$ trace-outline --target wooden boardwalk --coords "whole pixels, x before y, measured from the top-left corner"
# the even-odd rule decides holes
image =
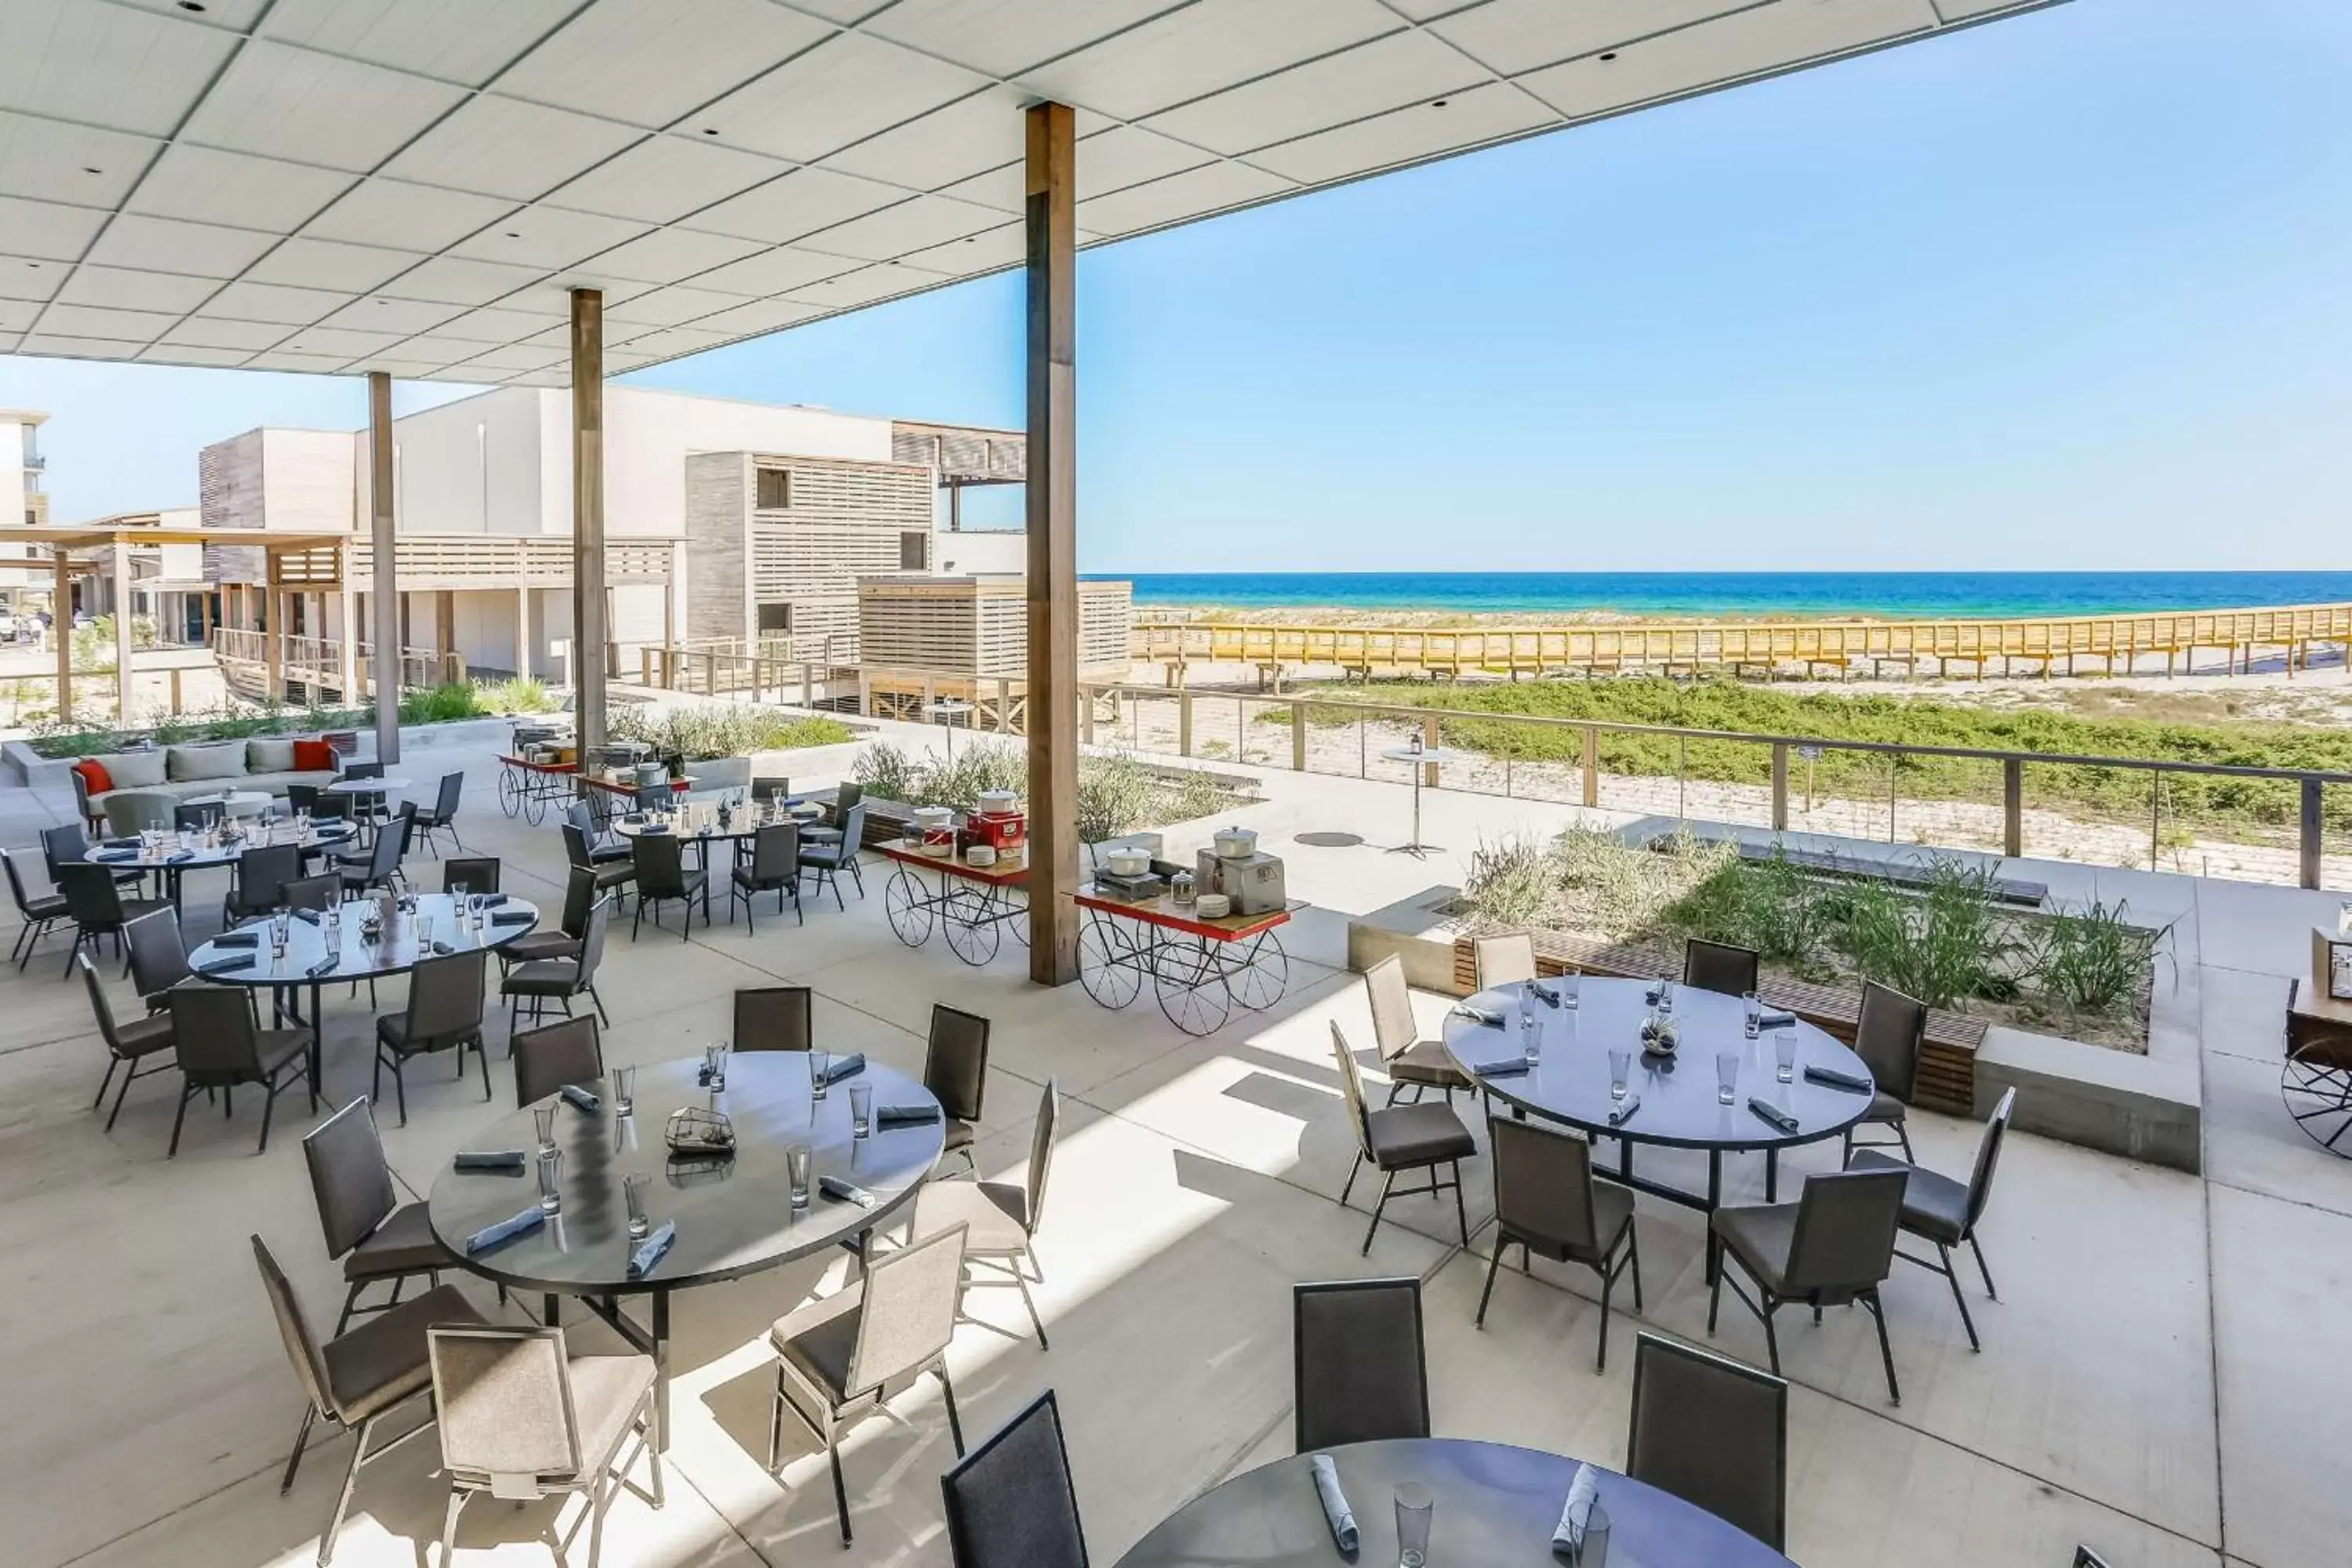
[[[1132,658],[1164,665],[1173,685],[1190,664],[1253,664],[1270,679],[1305,668],[1334,668],[1356,677],[1410,674],[1679,674],[1717,671],[1762,677],[1792,670],[1952,675],[2079,673],[2084,663],[2111,674],[2135,671],[2159,656],[2167,675],[2191,667],[2200,656],[2220,656],[2227,672],[2251,669],[2258,654],[2280,658],[2288,673],[2309,667],[2314,647],[2334,645],[2352,658],[2352,604],[2131,615],[1917,621],[1690,622],[1480,629],[1383,628],[1195,621],[1141,622],[1132,630]]]

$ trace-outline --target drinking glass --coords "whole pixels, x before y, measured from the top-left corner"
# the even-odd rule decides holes
[[[555,1107],[551,1103],[536,1107],[533,1110],[540,1153],[543,1155],[556,1151],[556,1144],[552,1135]]]
[[[1792,1030],[1785,1030],[1778,1032],[1775,1044],[1777,1081],[1783,1084],[1791,1082],[1794,1075],[1797,1042]]]
[[[458,913],[461,922],[467,906],[468,887],[464,882],[450,883],[446,889],[451,898],[453,908]]]
[[[1564,1007],[1572,1010],[1579,1006],[1580,971],[1570,970],[1563,973],[1558,983],[1558,989]]]
[[[625,1067],[615,1069],[615,1114],[620,1117],[630,1117],[634,1111],[634,1086],[636,1071],[635,1067]]]
[[[1751,1040],[1757,1038],[1760,1032],[1760,1002],[1757,993],[1751,991],[1743,994],[1744,1025],[1745,1037]]]
[[[785,1151],[791,1205],[795,1211],[809,1207],[813,1161],[813,1150],[807,1143],[793,1143]]]
[[[1658,1010],[1662,1016],[1670,1016],[1674,1010],[1675,983],[1670,976],[1662,978],[1659,989]]]
[[[1426,1486],[1416,1482],[1402,1482],[1394,1489],[1394,1506],[1399,1543],[1398,1568],[1425,1568],[1434,1503],[1433,1496]]]
[[[705,1049],[705,1061],[707,1087],[714,1092],[724,1091],[726,1085],[726,1069],[729,1047],[725,1041],[707,1043]]]
[[[814,1048],[808,1052],[812,1099],[818,1102],[825,1099],[828,1087],[827,1079],[830,1064],[830,1054],[825,1050]]]
[[[1532,1011],[1523,1011],[1519,1019],[1523,1059],[1532,1067],[1539,1061],[1541,1051],[1541,1022]]]
[[[561,1149],[548,1148],[541,1152],[538,1162],[538,1171],[541,1208],[546,1213],[551,1215],[559,1212],[561,1207],[560,1184],[562,1157]]]
[[[290,916],[282,911],[272,916],[270,920],[270,939],[274,959],[282,961],[287,952],[290,938]]]
[[[415,917],[416,935],[416,946],[421,951],[430,950],[434,940],[435,918],[429,913],[420,913]]]
[[[1719,1104],[1727,1106],[1734,1103],[1740,1060],[1739,1052],[1719,1052],[1717,1056],[1717,1079],[1718,1082],[1717,1096]]]
[[[650,1227],[646,1211],[646,1190],[651,1178],[645,1173],[632,1173],[624,1177],[624,1189],[627,1217],[627,1235],[633,1240],[642,1239],[647,1235]]]
[[[1633,1053],[1629,1048],[1611,1048],[1608,1053],[1611,1079],[1611,1094],[1613,1101],[1622,1101],[1628,1094],[1630,1072]]]
[[[853,1139],[866,1139],[870,1131],[872,1089],[870,1084],[860,1083],[852,1085],[849,1090]]]

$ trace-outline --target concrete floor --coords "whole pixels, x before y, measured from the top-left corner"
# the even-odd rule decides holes
[[[1381,851],[1405,836],[1409,799],[1397,786],[1274,773],[1251,820],[1317,909],[1296,923],[1290,994],[1207,1041],[1181,1037],[1143,999],[1122,1015],[1028,984],[1011,947],[983,972],[893,939],[879,893],[748,935],[740,924],[613,944],[604,976],[611,1063],[675,1058],[725,1033],[732,989],[786,979],[816,987],[820,1038],[919,1072],[929,1005],[945,999],[996,1020],[982,1170],[1017,1171],[1042,1082],[1059,1079],[1066,1121],[1040,1246],[1052,1352],[1027,1340],[1013,1293],[985,1290],[951,1352],[968,1432],[985,1433],[1046,1385],[1058,1389],[1093,1554],[1106,1565],[1170,1510],[1231,1470],[1289,1451],[1289,1285],[1294,1281],[1400,1272],[1424,1278],[1435,1428],[1622,1461],[1635,1326],[1705,1339],[1697,1216],[1643,1198],[1639,1212],[1649,1313],[1616,1324],[1609,1373],[1591,1370],[1596,1308],[1590,1276],[1548,1268],[1500,1279],[1485,1331],[1471,1327],[1487,1237],[1459,1249],[1450,1205],[1404,1201],[1361,1258],[1362,1215],[1334,1204],[1349,1156],[1325,1020],[1370,1043],[1360,987],[1339,970],[1346,917],[1460,876],[1468,851],[1513,829],[1555,827],[1571,809],[1433,793],[1423,836],[1453,847],[1425,862]],[[2183,980],[2200,1029],[2208,1099],[2203,1179],[2019,1135],[2007,1152],[1985,1233],[2001,1300],[1968,1287],[1986,1348],[1971,1355],[1941,1279],[1900,1266],[1885,1294],[1906,1401],[1889,1406],[1865,1315],[1788,1321],[1783,1362],[1793,1382],[1790,1554],[1810,1568],[2061,1563],[2084,1541],[2122,1568],[2240,1563],[2273,1568],[2340,1565],[2352,1519],[2342,1459],[2352,1442],[2352,1164],[2319,1152],[2287,1124],[2275,1092],[2279,1010],[2328,897],[2041,864],[2031,874],[2184,913]],[[104,1061],[80,988],[58,982],[63,942],[0,981],[0,1368],[11,1418],[0,1426],[0,1562],[246,1568],[309,1562],[349,1450],[341,1438],[315,1448],[290,1499],[275,1491],[300,1406],[250,1260],[248,1232],[268,1239],[322,1327],[340,1289],[320,1248],[293,1113],[257,1157],[251,1104],[230,1123],[194,1116],[179,1160],[163,1160],[176,1079],[142,1082],[110,1136],[87,1109]],[[858,1543],[838,1548],[822,1452],[791,1433],[782,1481],[763,1471],[770,1321],[840,1278],[834,1265],[781,1270],[677,1300],[676,1431],[667,1510],[625,1497],[606,1533],[611,1564],[945,1563],[936,1476],[952,1459],[936,1388],[924,1384],[855,1430],[845,1450]],[[444,1496],[429,1437],[364,1470],[336,1563],[427,1568]],[[410,1126],[384,1131],[396,1171],[417,1192],[509,1097],[502,1021],[491,1032],[496,1106],[428,1060],[412,1072]],[[508,889],[555,902],[561,841],[497,815],[488,755],[436,747],[403,764],[420,782],[457,764],[467,770],[467,847],[503,857]],[[579,1508],[472,1508],[459,1533],[458,1563],[542,1563]],[[365,997],[330,1000],[327,1091],[339,1103],[367,1088]],[[0,791],[0,844],[25,846],[67,808],[20,790]],[[1924,1160],[1962,1172],[1978,1130],[1927,1115],[1913,1122]],[[1761,1362],[1761,1331],[1727,1310],[1717,1347]],[[1474,1226],[1492,1209],[1484,1160],[1465,1168]],[[1307,830],[1361,834],[1355,847],[1296,845]],[[218,889],[191,878],[192,910]],[[614,1348],[593,1324],[577,1342]]]

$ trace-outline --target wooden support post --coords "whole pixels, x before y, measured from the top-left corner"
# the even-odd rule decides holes
[[[436,621],[436,647],[440,664],[439,678],[445,680],[452,679],[451,671],[455,651],[455,591],[443,590],[436,594],[435,612]]]
[[[1030,885],[1031,978],[1041,984],[1060,985],[1076,978],[1078,854],[1076,812],[1078,748],[1072,697],[1077,689],[1078,610],[1076,568],[1076,198],[1074,110],[1047,101],[1026,109],[1027,391],[1026,576]]]
[[[1771,826],[1777,831],[1785,831],[1788,826],[1788,772],[1789,753],[1786,742],[1775,742],[1771,749],[1770,774],[1771,784]]]
[[[184,711],[183,670],[174,665],[169,671],[169,712],[175,716]]]
[[[373,626],[372,672],[376,699],[376,757],[381,763],[396,763],[400,756],[399,719],[401,672],[397,617],[397,545],[394,526],[394,471],[390,377],[386,372],[370,372],[367,376],[370,419],[372,586],[372,620]]]
[[[2323,816],[2324,786],[2321,779],[2307,777],[2300,782],[2299,843],[2300,887],[2315,890],[2323,886],[2324,819]]]
[[[573,588],[572,678],[574,686],[577,738],[582,748],[601,748],[606,741],[606,689],[604,648],[608,629],[604,577],[606,565],[604,447],[602,292],[593,289],[574,289],[570,291],[572,420]],[[755,665],[753,701],[759,700]]]
[[[285,676],[286,637],[285,594],[273,582],[263,585],[261,613],[265,650],[265,691],[270,700],[282,702],[286,697]]]
[[[1178,692],[1179,755],[1188,757],[1192,754],[1192,694],[1188,688]]]
[[[532,637],[530,624],[530,587],[526,580],[517,587],[517,621],[515,656],[515,674],[520,679],[530,679],[532,674]]]
[[[49,631],[55,645],[58,718],[61,723],[70,718],[72,713],[71,643],[71,611],[68,554],[63,545],[53,545],[52,624]]]
[[[805,658],[800,663],[802,693],[802,707],[813,710],[814,703],[813,668]]]
[[[1424,748],[1431,750],[1436,750],[1440,744],[1440,722],[1434,715],[1425,717],[1423,722]],[[1440,767],[1435,763],[1423,763],[1422,787],[1433,789],[1439,787]]]
[[[1097,716],[1097,700],[1094,694],[1081,690],[1082,738],[1084,743],[1090,745],[1096,743]]]
[[[1587,725],[1582,731],[1581,785],[1581,803],[1588,807],[1597,807],[1599,804],[1599,774],[1598,731],[1596,726]]]
[[[131,721],[134,678],[131,598],[131,571],[130,545],[119,540],[110,546],[110,574],[114,605],[113,615],[115,646],[118,723],[127,726]]]
[[[2004,855],[2013,858],[2022,856],[2023,762],[2021,758],[2009,757],[2002,761],[2003,784],[2003,813]]]
[[[1291,716],[1292,769],[1304,773],[1307,766],[1307,749],[1308,732],[1306,703],[1299,702],[1293,705]]]

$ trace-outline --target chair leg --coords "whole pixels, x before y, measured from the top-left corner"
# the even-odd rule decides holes
[[[848,1547],[853,1540],[844,1473],[839,1454],[837,1432],[829,1432],[827,1445],[843,1545]]]
[[[1600,1270],[1601,1278],[1601,1310],[1596,1357],[1596,1374],[1605,1374],[1611,1299],[1615,1277],[1605,1266]]]
[[[1762,1321],[1768,1344],[1768,1355],[1769,1369],[1777,1376],[1780,1374],[1780,1365],[1778,1353],[1777,1338],[1774,1323],[1774,1315],[1780,1301],[1767,1291],[1762,1293],[1762,1306],[1759,1315]]]
[[[446,1568],[453,1562],[454,1536],[460,1513],[471,1493],[453,1486],[445,1514],[445,1523],[441,1537],[441,1564]]]
[[[261,1121],[257,1152],[266,1152],[268,1135],[274,1113],[275,1101],[278,1092],[278,1086],[272,1081],[262,1086],[265,1098],[264,1112]]]
[[[1883,1299],[1874,1290],[1861,1299],[1871,1312],[1875,1322],[1888,1384],[1891,1403],[1899,1406],[1901,1401],[1885,1315]]]
[[[194,1085],[184,1084],[167,1151],[167,1159],[175,1157],[187,1107],[194,1093]]]
[[[1482,1330],[1496,1278],[1507,1242],[1499,1231],[1490,1259],[1489,1267],[1474,1322],[1475,1327]]]
[[[1907,1163],[1916,1163],[1916,1156],[1909,1140],[1906,1124],[1899,1120],[1895,1125],[1898,1139],[1904,1151],[1904,1157]]]
[[[666,1506],[666,1492],[660,1448],[655,1439],[655,1396],[650,1391],[639,1422],[642,1445],[647,1458],[653,1506],[657,1510]]]
[[[1952,1292],[1973,1351],[1980,1352],[1981,1346],[1958,1280],[1949,1248],[1938,1243],[1938,1250],[1943,1270]]]
[[[1986,1287],[1989,1297],[1998,1301],[1998,1294],[1979,1244],[1972,1230],[1969,1241]]]
[[[326,1568],[331,1558],[340,1527],[347,1512],[360,1468],[364,1459],[367,1441],[375,1423],[374,1416],[362,1422],[356,1435],[352,1458],[327,1528],[322,1536],[317,1559],[320,1568]]]
[[[395,1058],[391,1064],[394,1074],[396,1098],[399,1118],[399,1125],[404,1128],[408,1120],[405,1109],[404,1089],[404,1058]]]
[[[297,1439],[281,1479],[280,1497],[289,1493],[317,1415],[316,1405],[308,1405],[298,1431]]]
[[[1050,1351],[1050,1346],[1041,1315],[1029,1287],[1029,1282],[1019,1268],[1019,1259],[1014,1260],[1013,1275],[1039,1339],[1041,1351]]]
[[[354,1310],[364,1282],[355,1281],[350,1287],[332,1337],[341,1338]]]
[[[966,1453],[961,1429],[959,1414],[945,1356],[943,1352],[935,1368],[941,1384],[953,1447],[959,1459]]]
[[[1635,1309],[1638,1313],[1645,1310],[1643,1300],[1638,1249],[1638,1232],[1636,1227],[1629,1223],[1627,1234],[1628,1258],[1632,1275]]]
[[[1362,1155],[1360,1150],[1352,1164],[1339,1200],[1343,1207],[1347,1205],[1352,1188],[1352,1184],[1362,1164]]]
[[[1711,1338],[1717,1333],[1719,1310],[1719,1303],[1722,1282],[1722,1269],[1719,1264],[1713,1269],[1709,1293],[1707,1321],[1707,1333]],[[1711,1237],[1708,1244],[1710,1252],[1713,1248],[1713,1241]]]
[[[116,1090],[114,1101],[105,1124],[105,1130],[110,1132],[113,1130],[132,1079],[138,1075],[134,1065],[131,1070],[126,1072]]]
[[[769,1439],[768,1468],[772,1473],[778,1469],[780,1461],[781,1438],[784,1409],[784,1374],[780,1362],[776,1373],[776,1383],[772,1396]]]
[[[1388,1172],[1384,1179],[1381,1194],[1374,1208],[1360,1255],[1367,1256],[1393,1184],[1395,1172]]]
[[[120,1059],[110,1057],[105,1074],[90,1107],[93,1113],[104,1102],[108,1090],[111,1087],[114,1075],[121,1063]],[[110,1118],[110,1129],[112,1122]]]

